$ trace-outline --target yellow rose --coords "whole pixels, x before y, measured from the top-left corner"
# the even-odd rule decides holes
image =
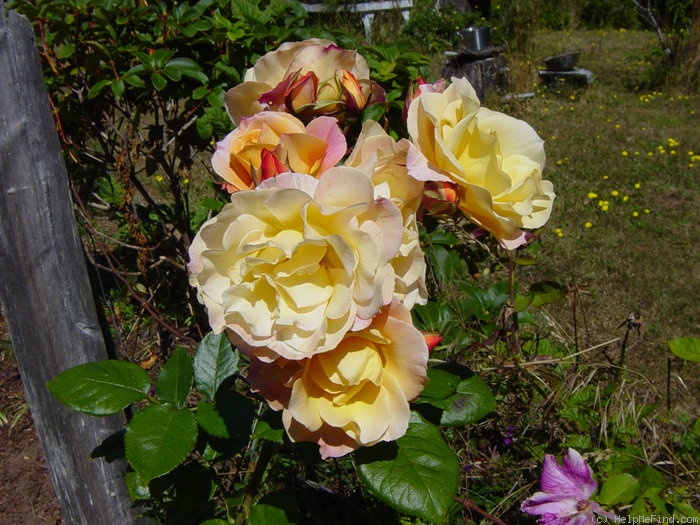
[[[406,166],[406,155],[410,144],[405,138],[397,142],[374,120],[366,120],[351,154],[344,165],[358,167],[370,175],[372,183],[375,188],[375,195],[389,199],[401,210],[404,226],[401,247],[398,254],[392,261],[396,276],[394,295],[398,297],[410,309],[416,304],[425,304],[427,300],[427,290],[425,282],[426,263],[420,244],[417,224],[416,213],[422,199],[424,183],[416,180],[408,174]]]
[[[417,397],[426,383],[426,373],[428,350],[424,337],[411,323],[410,312],[396,300],[383,308],[368,327],[359,331],[347,333],[338,346],[330,351],[314,355],[307,359],[292,361],[281,358],[268,364],[252,356],[247,378],[254,392],[259,392],[275,410],[283,410],[282,419],[291,441],[311,441],[319,444],[322,458],[340,457],[362,446],[369,446],[379,442],[396,440],[405,434],[410,416],[409,401]]]
[[[544,142],[527,123],[504,114],[481,107],[474,90],[466,79],[453,78],[451,85],[442,92],[421,92],[408,109],[408,130],[414,145],[406,157],[410,174],[420,180],[446,182],[456,184],[459,209],[475,224],[489,231],[507,248],[513,249],[525,242],[525,235],[520,228],[537,228],[545,224],[549,217],[555,195],[551,183],[541,178],[545,161]]]
[[[230,192],[254,188],[261,182],[271,177],[287,171],[299,172],[317,176],[335,165],[345,154],[347,147],[345,137],[339,128],[335,119],[330,117],[319,117],[306,126],[291,114],[274,112],[262,112],[242,120],[239,126],[218,143],[212,161],[213,170],[227,182],[226,186]]]
[[[277,50],[268,53],[256,61],[255,66],[246,72],[243,83],[229,90],[226,95],[226,105],[230,116],[237,125],[243,117],[252,115],[266,109],[291,113],[307,122],[319,115],[330,115],[342,120],[346,117],[356,116],[369,105],[384,101],[384,92],[378,85],[370,80],[369,68],[364,58],[356,52],[339,48],[333,42],[319,39],[311,39],[300,42],[283,43]]]
[[[328,170],[317,179],[305,174],[287,173],[265,180],[257,189],[235,193],[217,216],[205,223],[195,237],[190,248],[190,283],[197,288],[198,298],[206,307],[212,329],[217,333],[227,329],[231,338],[240,347],[246,346],[265,359],[273,360],[280,356],[290,359],[298,359],[334,348],[349,329],[365,328],[381,307],[392,300],[395,277],[391,261],[399,250],[402,234],[402,221],[400,211],[388,199],[375,199],[373,187],[365,174],[355,168],[337,167]]]

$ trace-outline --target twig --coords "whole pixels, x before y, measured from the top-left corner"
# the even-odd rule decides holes
[[[463,506],[463,508],[469,511],[473,511],[479,514],[483,517],[489,520],[493,523],[497,525],[508,525],[498,518],[490,514],[476,505],[472,500],[468,499],[464,499],[454,498],[454,500]]]
[[[568,355],[560,358],[540,360],[535,360],[522,363],[508,364],[495,367],[480,369],[479,372],[485,372],[504,369],[505,368],[519,368],[523,367],[543,365],[558,364],[584,354],[619,341],[620,337],[618,337]]]

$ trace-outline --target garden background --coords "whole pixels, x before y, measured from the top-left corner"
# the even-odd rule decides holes
[[[439,264],[431,285],[450,302],[458,295],[463,305],[447,317],[418,309],[419,321],[443,333],[442,356],[458,360],[480,373],[499,401],[496,410],[476,424],[448,431],[462,466],[461,495],[508,523],[530,523],[518,506],[533,490],[542,456],[569,446],[587,454],[599,479],[625,474],[635,478],[648,499],[652,492],[668,513],[687,505],[700,508],[699,480],[698,365],[669,352],[668,341],[700,333],[695,301],[700,272],[696,259],[700,149],[698,74],[700,63],[698,6],[688,1],[657,3],[648,13],[627,2],[569,0],[554,7],[546,2],[493,2],[486,19],[445,6],[438,12],[427,2],[416,2],[407,25],[396,12],[377,16],[371,44],[364,41],[361,22],[344,14],[308,15],[296,2],[206,1],[190,5],[165,2],[9,2],[35,23],[38,46],[72,184],[76,212],[87,253],[99,276],[104,310],[120,357],[155,373],[177,345],[193,347],[206,331],[202,312],[186,281],[185,266],[189,240],[206,217],[224,202],[208,163],[214,144],[232,127],[220,104],[222,95],[260,55],[286,41],[323,36],[362,53],[388,93],[389,107],[398,113],[410,80],[419,75],[435,80],[441,69],[444,51],[458,49],[457,29],[482,22],[493,27],[493,41],[506,44],[511,93],[532,93],[533,97],[505,99],[493,92],[483,104],[528,121],[546,141],[548,160],[545,174],[558,193],[552,218],[533,245],[511,260],[471,239],[460,239],[458,226],[446,229],[445,244],[461,246],[467,262],[442,257],[440,245],[425,251]],[[7,523],[60,523],[13,361],[8,335],[3,329],[1,354],[0,457],[0,508]],[[537,75],[545,57],[573,48],[581,50],[580,65],[595,73],[595,82],[584,88],[563,84],[544,89]],[[504,291],[511,264],[522,296],[536,299],[521,319],[519,352],[500,336]],[[305,508],[320,524],[334,518],[330,500],[312,493],[304,495]],[[351,477],[332,492],[351,501],[359,487]],[[322,483],[329,474],[321,466],[307,481]],[[456,506],[450,519],[459,524],[470,513]],[[279,462],[280,473],[297,468],[290,458]],[[377,501],[377,512],[397,519]]]

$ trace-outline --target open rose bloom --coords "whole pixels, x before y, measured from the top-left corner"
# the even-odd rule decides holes
[[[202,226],[190,246],[189,278],[207,312],[210,326],[217,333],[225,332],[238,349],[250,358],[247,382],[276,410],[280,410],[289,440],[317,442],[323,457],[339,457],[360,447],[397,439],[405,434],[410,416],[409,404],[426,384],[428,351],[441,341],[439,334],[423,334],[412,325],[411,308],[427,302],[426,263],[419,236],[419,219],[426,214],[459,211],[510,249],[523,243],[524,229],[541,227],[549,216],[554,195],[551,184],[540,177],[544,162],[543,142],[526,123],[483,108],[466,80],[421,85],[415,96],[409,97],[408,126],[411,138],[395,139],[377,122],[367,119],[353,144],[346,143],[347,122],[359,119],[364,108],[383,100],[383,91],[371,80],[366,61],[356,52],[341,49],[331,42],[316,39],[285,44],[264,56],[246,73],[244,82],[228,91],[225,104],[236,128],[218,143],[211,164],[231,194],[229,203]]]
[[[542,178],[545,156],[543,141],[527,123],[504,114],[482,107],[473,88],[466,79],[452,78],[452,84],[443,91],[423,89],[411,103],[408,112],[408,129],[414,145],[408,156],[409,173],[419,180],[446,183],[455,189],[458,209],[475,224],[487,230],[507,248],[512,249],[524,244],[526,237],[523,228],[540,228],[550,217],[554,196],[552,184]]]

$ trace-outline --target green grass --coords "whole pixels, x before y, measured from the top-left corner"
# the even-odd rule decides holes
[[[540,58],[572,46],[581,50],[580,64],[596,74],[594,82],[586,89],[535,87],[536,95],[526,106],[517,108],[520,117],[532,124],[546,141],[548,159],[545,177],[553,181],[557,195],[554,212],[543,236],[539,265],[522,273],[526,279],[549,278],[584,288],[583,305],[588,316],[591,341],[599,341],[623,333],[615,328],[633,311],[642,314],[644,338],[635,348],[626,364],[646,374],[656,385],[666,380],[666,341],[683,335],[700,335],[700,319],[696,316],[696,291],[700,284],[700,267],[696,258],[699,236],[700,152],[700,98],[646,85],[654,69],[655,38],[649,32],[608,30],[537,34],[535,58],[520,61],[519,66],[529,68],[520,78],[533,78]],[[565,304],[556,311],[562,325],[571,331],[572,319]],[[689,369],[683,378],[693,380],[693,374]]]

